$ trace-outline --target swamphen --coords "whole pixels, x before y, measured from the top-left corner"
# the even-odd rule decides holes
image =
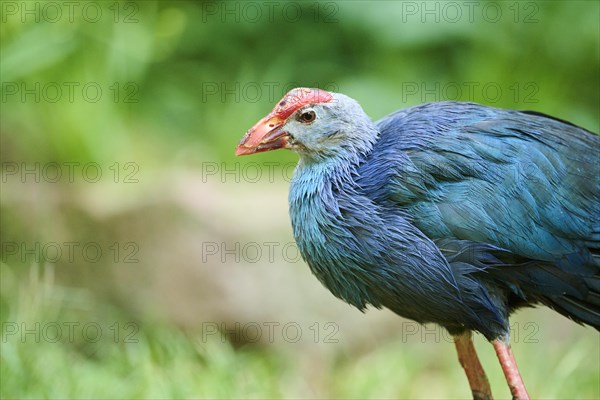
[[[300,155],[289,195],[291,221],[298,248],[314,274],[336,296],[363,311],[368,306],[385,307],[402,316],[423,323],[438,323],[451,333],[475,399],[492,398],[489,383],[473,347],[471,331],[480,332],[493,344],[514,399],[529,398],[509,345],[509,314],[521,307],[543,304],[579,323],[588,324],[600,330],[600,137],[572,124],[537,112],[506,110],[465,102],[436,102],[400,110],[374,123],[353,98],[317,89],[298,88],[289,92],[270,113],[247,132],[236,149],[237,156],[283,148],[291,149]]]

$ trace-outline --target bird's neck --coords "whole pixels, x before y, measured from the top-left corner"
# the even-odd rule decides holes
[[[363,159],[363,155],[355,154],[349,155],[341,154],[339,156],[317,161],[309,158],[301,158],[298,164],[291,184],[290,195],[290,205],[304,206],[303,201],[333,201],[332,194],[340,188],[351,189],[355,184],[354,180],[359,165]],[[296,205],[294,201],[299,201]]]
[[[358,172],[360,166],[369,155],[378,136],[375,126],[369,121],[357,132],[353,132],[352,140],[347,147],[340,147],[336,152],[325,157],[317,158],[303,155],[297,167],[291,184],[289,198],[291,220],[295,239],[302,256],[318,279],[336,296],[362,310],[368,304],[379,305],[369,289],[367,274],[356,261],[356,254],[349,248],[348,239],[370,217],[355,215],[361,207],[370,209],[369,200],[359,194],[360,190],[357,184]],[[352,271],[356,279],[349,285],[344,271]],[[352,137],[346,133],[345,138]]]

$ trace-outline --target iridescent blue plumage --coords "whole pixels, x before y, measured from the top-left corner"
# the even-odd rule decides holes
[[[369,149],[358,152],[342,148],[325,160],[302,159],[290,190],[290,211],[295,236],[301,252],[314,273],[333,294],[361,309],[370,304],[376,307],[384,306],[405,317],[421,322],[437,322],[454,333],[466,329],[477,330],[491,340],[508,334],[508,314],[519,306],[543,303],[580,322],[600,327],[600,267],[596,255],[600,246],[600,204],[599,137],[574,126],[543,116],[491,108],[469,103],[446,102],[429,104],[402,110],[376,123],[377,139]]]

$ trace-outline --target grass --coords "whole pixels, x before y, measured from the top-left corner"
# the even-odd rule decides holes
[[[92,310],[86,309],[85,295],[54,284],[52,270],[33,267],[27,279],[19,279],[3,264],[2,269],[2,310],[1,395],[2,399],[57,398],[220,398],[226,399],[305,398],[378,399],[383,398],[468,398],[469,391],[451,344],[431,336],[429,341],[415,338],[385,342],[370,349],[342,349],[322,352],[317,345],[305,346],[257,344],[237,347],[218,336],[208,336],[155,322],[138,322],[134,328],[123,325],[111,328],[113,321],[125,321],[126,317],[107,305]],[[573,328],[563,319],[556,319],[550,314],[550,321],[543,312],[540,330],[553,334],[536,336],[522,326],[514,347],[522,371],[530,392],[536,399],[594,399],[600,397],[599,334],[591,329]],[[508,391],[490,346],[478,336],[477,345],[497,398],[508,398]],[[53,340],[57,335],[50,324],[56,322],[63,327],[67,321],[79,321],[72,339],[64,328],[60,340]],[[31,332],[22,337],[20,333],[13,334],[14,321],[24,322]],[[80,328],[93,320],[103,330],[100,336],[91,328],[85,336]],[[522,324],[534,314],[526,313],[515,321]],[[40,323],[38,339],[35,334],[35,322]],[[561,321],[552,333],[551,324]]]

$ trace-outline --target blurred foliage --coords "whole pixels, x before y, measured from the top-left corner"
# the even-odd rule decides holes
[[[35,23],[32,16],[10,15],[2,26],[2,82],[34,83],[71,82],[87,83],[99,82],[105,94],[97,104],[84,102],[79,92],[71,104],[65,95],[56,103],[20,101],[18,94],[3,103],[3,134],[12,139],[4,139],[4,159],[16,154],[37,159],[100,160],[117,155],[132,158],[144,157],[156,146],[177,152],[183,146],[197,146],[221,159],[231,157],[231,146],[251,123],[293,86],[318,86],[336,89],[358,99],[375,119],[400,107],[448,97],[484,102],[483,86],[489,82],[500,85],[502,96],[489,92],[494,105],[513,108],[532,108],[568,119],[597,132],[599,100],[598,2],[557,1],[503,4],[499,21],[491,23],[482,5],[474,9],[471,23],[466,7],[456,23],[452,13],[437,2],[438,14],[409,14],[406,3],[426,10],[419,2],[346,2],[302,3],[298,19],[291,10],[284,14],[284,3],[277,3],[271,19],[262,3],[254,2],[261,18],[253,19],[253,10],[243,3],[165,2],[122,3],[117,24],[110,6],[103,6],[104,17],[94,24],[78,17],[71,23],[65,16],[56,23]],[[436,83],[441,88],[435,96],[410,95],[403,101],[402,88],[408,83],[424,84],[435,92]],[[116,103],[109,88],[114,83],[135,83],[134,103],[127,103],[123,87]],[[471,96],[466,81],[480,85]],[[447,87],[450,83],[459,83],[460,93]],[[526,90],[526,83],[536,83],[537,90]]]
[[[0,215],[2,250],[2,391],[1,398],[162,397],[258,398],[277,397],[401,398],[466,396],[469,391],[450,344],[395,343],[398,325],[366,322],[368,317],[338,303],[312,278],[303,263],[245,263],[205,261],[199,245],[210,239],[216,243],[292,241],[286,213],[286,179],[250,184],[218,175],[206,177],[205,164],[292,163],[296,156],[284,151],[234,161],[233,150],[241,135],[293,86],[307,86],[339,91],[356,98],[375,120],[403,106],[444,99],[474,101],[499,107],[539,110],[598,132],[600,121],[600,2],[567,0],[534,2],[418,2],[406,1],[208,2],[176,1],[74,2],[72,17],[63,2],[1,2],[0,74],[1,82],[0,155],[3,170]],[[540,319],[546,333],[544,346],[515,345],[530,391],[541,398],[600,398],[599,335],[551,313]],[[199,341],[201,321],[244,321],[293,320],[298,317],[334,319],[344,330],[345,344],[314,353],[301,348]],[[106,327],[115,321],[133,321],[141,326],[138,343],[88,342],[32,343],[7,340],[5,322],[96,321]],[[100,263],[47,262],[39,257],[7,256],[5,245],[74,241],[138,245],[140,263],[130,264],[103,259]],[[6,166],[98,162],[105,176],[100,182],[45,182],[6,173]],[[136,166],[135,185],[111,181],[114,163],[124,175],[126,162]],[[497,395],[506,392],[500,370],[489,373]],[[484,365],[496,365],[492,354],[483,352]],[[525,315],[537,321],[540,310]],[[370,333],[359,334],[354,322]],[[314,367],[311,356],[323,365]],[[387,314],[385,321],[400,320]]]

